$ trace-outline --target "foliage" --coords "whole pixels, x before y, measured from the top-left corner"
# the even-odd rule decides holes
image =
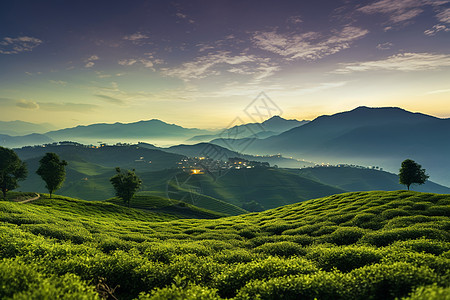
[[[426,169],[422,169],[421,165],[417,163],[410,159],[407,159],[402,162],[399,174],[399,180],[400,184],[406,185],[409,191],[411,184],[420,184],[418,185],[424,184],[429,177],[426,173]]]
[[[122,299],[361,299],[448,299],[450,268],[450,221],[446,209],[450,204],[450,196],[403,191],[391,192],[358,192],[330,196],[257,213],[214,219],[182,219],[172,215],[125,207],[107,202],[90,202],[55,195],[51,201],[46,193],[38,200],[24,204],[4,201],[0,203],[0,299],[96,299],[103,297]],[[154,199],[156,205],[165,205],[161,199]]]
[[[17,155],[13,150],[6,148],[0,146],[0,187],[2,191],[4,200],[6,197],[7,191],[15,189],[18,187],[18,181],[23,180],[27,177],[27,169],[25,163],[21,161]]]
[[[264,207],[259,203],[253,200],[252,201],[243,203],[242,206],[242,208],[248,211],[253,212],[259,212],[264,210]]]
[[[115,175],[109,179],[114,188],[116,192],[116,196],[120,197],[127,206],[130,207],[130,202],[134,195],[140,187],[142,183],[141,179],[135,174],[134,170],[131,171],[129,170],[122,172],[118,166],[116,169],[116,175]]]
[[[46,153],[45,155],[39,162],[40,165],[36,172],[43,180],[46,184],[46,187],[49,192],[51,198],[54,191],[58,190],[62,185],[65,179],[66,175],[65,166],[67,166],[67,162],[63,160],[61,161],[58,155],[54,153]]]

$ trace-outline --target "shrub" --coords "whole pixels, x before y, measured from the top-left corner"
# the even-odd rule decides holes
[[[240,263],[249,262],[261,256],[261,255],[248,251],[250,250],[240,249],[226,249],[219,252],[212,257],[213,259],[214,260],[220,263]]]
[[[418,267],[411,264],[401,262],[397,262],[388,265],[382,264],[378,264],[367,266],[354,270],[349,273],[350,277],[350,281],[354,284],[354,292],[358,299],[391,299],[408,295],[414,289],[422,285],[431,284],[436,280],[436,275],[432,270],[426,267]]]
[[[329,235],[326,239],[329,242],[339,245],[348,245],[356,243],[364,234],[366,232],[362,229],[357,227],[341,227]]]
[[[404,300],[446,300],[450,299],[450,287],[440,287],[435,284],[433,285],[424,287],[420,287],[415,290],[409,297],[403,298],[401,299]]]
[[[280,277],[274,278],[267,280],[253,280],[240,289],[236,296],[235,300],[250,300],[254,299],[267,300],[271,300],[282,299],[287,300],[308,299],[312,300],[317,299],[327,299],[331,300],[346,299],[351,299],[351,294],[346,286],[345,276],[339,273],[317,272],[319,273],[304,275]]]
[[[77,300],[100,300],[99,296],[96,292],[93,286],[89,286],[77,276],[72,274],[66,274],[60,277],[56,277],[46,278],[30,288],[29,290],[15,294],[13,299],[22,300],[60,299]]]
[[[274,256],[282,256],[287,257],[297,255],[304,255],[306,252],[303,247],[296,243],[287,241],[280,241],[282,242],[268,243],[264,244],[254,249],[255,252],[258,252]]]
[[[217,295],[217,290],[204,287],[197,285],[188,285],[187,287],[183,287],[172,285],[171,287],[161,288],[154,291],[150,294],[151,295],[143,293],[139,295],[139,300],[176,300],[180,299],[199,300],[218,300],[222,299]]]
[[[38,273],[32,265],[26,264],[20,261],[12,260],[2,260],[0,263],[0,298],[2,299],[12,297],[15,293],[24,291],[28,290],[31,286],[40,280],[41,274]]]
[[[341,271],[346,272],[371,264],[379,262],[382,257],[382,252],[372,248],[363,246],[357,246],[335,247],[328,248],[318,246],[314,247],[311,247],[305,258],[315,261],[320,268],[329,271],[335,268]]]
[[[434,239],[446,241],[450,241],[450,233],[446,232],[442,230],[426,228],[397,228],[390,230],[385,230],[374,232],[369,233],[363,236],[361,240],[362,242],[366,242],[373,245],[380,246],[385,246],[390,244],[396,241],[415,239],[423,237],[430,239]]]
[[[260,261],[255,261],[245,264],[239,264],[230,266],[221,273],[215,276],[213,282],[213,286],[219,289],[219,294],[224,297],[233,297],[236,291],[250,281],[257,279],[267,279],[286,275],[303,274],[308,274],[319,270],[311,262],[301,258],[295,258],[285,259],[274,257],[270,257]]]
[[[445,252],[450,250],[450,243],[448,242],[439,241],[423,238],[419,238],[421,239],[401,241],[394,242],[391,246],[394,247],[398,247],[410,250],[417,252],[423,252],[432,254],[436,255],[440,255]]]

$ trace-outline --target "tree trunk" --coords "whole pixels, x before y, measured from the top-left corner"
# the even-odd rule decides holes
[[[6,194],[7,190],[3,188],[2,187],[2,191],[4,200],[6,200]]]
[[[410,189],[410,185],[407,185],[408,192]]]

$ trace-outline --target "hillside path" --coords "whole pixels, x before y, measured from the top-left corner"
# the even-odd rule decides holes
[[[35,197],[20,201],[17,202],[19,203],[26,203],[37,200],[40,198],[40,193],[39,195],[37,192]]]

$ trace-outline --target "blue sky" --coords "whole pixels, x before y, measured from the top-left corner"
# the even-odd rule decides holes
[[[361,106],[397,106],[442,117],[450,117],[450,0],[300,1],[25,1],[1,1],[0,9],[0,119],[6,121],[17,119],[32,122],[49,122],[59,127],[102,122],[130,122],[155,118],[189,127],[215,128],[226,126],[263,90],[282,110],[285,118],[310,119],[322,114],[329,114]]]

